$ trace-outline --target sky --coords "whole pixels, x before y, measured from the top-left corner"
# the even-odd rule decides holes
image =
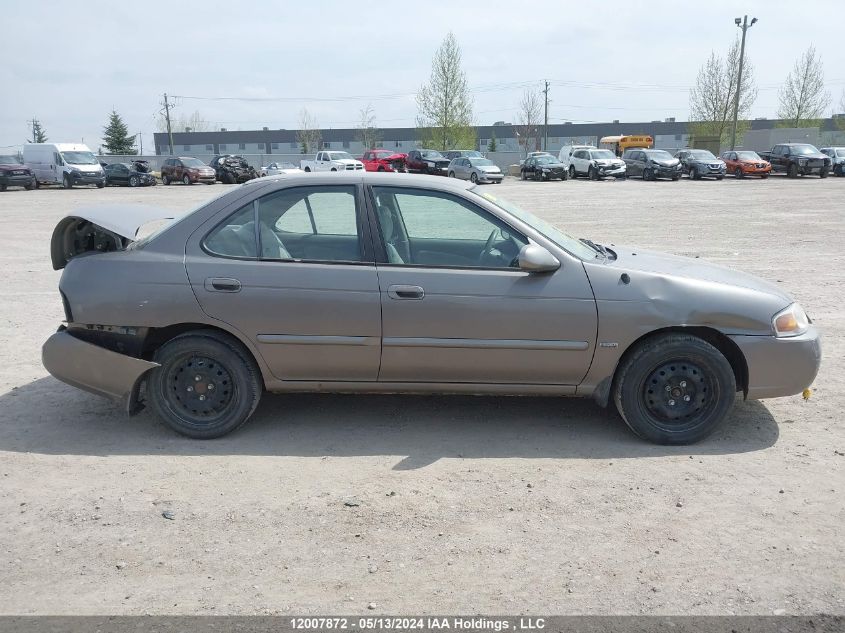
[[[318,0],[290,2],[277,1],[127,2],[89,0],[84,3],[50,0],[36,3],[2,0],[0,35],[0,147],[21,145],[30,133],[28,121],[37,116],[52,142],[84,142],[97,151],[110,110],[116,109],[133,133],[141,132],[145,151],[151,148],[164,93],[174,96],[174,118],[198,112],[215,129],[296,129],[304,107],[326,128],[356,127],[362,109],[372,104],[378,127],[413,127],[416,114],[415,92],[427,81],[436,49],[450,29],[458,39],[478,125],[515,121],[522,92],[550,82],[550,122],[688,120],[689,89],[711,50],[723,55],[740,32],[733,19],[745,13],[760,20],[748,31],[746,51],[760,89],[752,117],[775,117],[778,90],[797,57],[812,43],[822,58],[833,112],[845,96],[842,0],[814,0],[797,3],[774,0],[695,3],[631,0],[625,2],[555,1],[530,3],[492,0],[465,2],[442,0],[386,2]]]

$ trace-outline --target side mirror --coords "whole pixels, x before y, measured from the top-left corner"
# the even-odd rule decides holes
[[[561,263],[550,252],[541,246],[534,244],[528,244],[522,248],[518,256],[519,268],[524,271],[533,273],[548,272],[552,272],[559,269]]]

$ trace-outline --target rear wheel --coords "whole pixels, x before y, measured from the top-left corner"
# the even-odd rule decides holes
[[[733,403],[736,387],[733,371],[727,359],[714,347],[698,337],[682,334],[663,334],[644,341],[627,356],[618,369],[614,385],[614,399],[619,412],[628,426],[639,436],[659,444],[688,444],[701,440],[712,432],[727,415]]]
[[[147,393],[153,410],[173,429],[179,433],[195,439],[211,439],[227,434],[245,423],[257,406],[262,392],[259,370],[247,352],[236,343],[217,333],[199,331],[174,338],[157,350],[153,359],[161,365],[151,372],[147,385]]]

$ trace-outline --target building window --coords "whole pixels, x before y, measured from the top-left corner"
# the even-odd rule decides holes
[[[227,150],[227,145],[225,144],[220,144],[219,147],[220,151],[223,152]]]
[[[399,141],[395,141],[395,146],[396,148],[400,148],[401,146],[401,142]]]
[[[245,150],[246,148],[245,144],[244,143],[240,143],[238,147],[239,150]]]
[[[190,150],[191,152],[191,146],[189,145],[183,145],[183,151],[189,152]]]
[[[277,143],[271,143],[273,144],[271,146],[273,150],[278,150],[279,148],[279,144]]]
[[[262,152],[264,152],[266,148],[266,147],[265,143],[258,143],[257,145],[257,149]]]
[[[675,136],[675,140],[678,141],[680,141],[682,139],[682,135],[680,134],[676,134]]]
[[[213,145],[209,144],[208,143],[205,147],[206,151],[210,152],[213,151]]]
[[[331,147],[331,143],[327,141],[323,142],[323,148],[326,149],[330,149]]]
[[[346,141],[343,141],[343,148],[347,149],[350,147],[350,143],[348,140],[344,140]]]
[[[297,142],[293,141],[295,142],[290,142],[289,146],[290,146],[291,149],[295,149],[298,147]]]

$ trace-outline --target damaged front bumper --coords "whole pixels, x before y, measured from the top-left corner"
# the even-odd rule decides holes
[[[45,342],[42,348],[42,363],[51,375],[65,383],[84,390],[119,402],[130,415],[138,412],[141,407],[138,402],[138,394],[144,374],[160,364],[118,353],[80,339],[70,334],[63,326]]]

